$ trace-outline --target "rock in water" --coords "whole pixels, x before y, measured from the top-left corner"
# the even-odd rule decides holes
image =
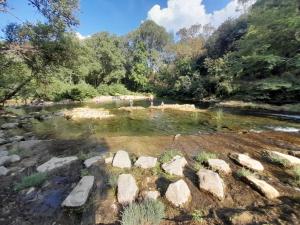
[[[14,129],[18,127],[18,123],[6,123],[2,125],[1,128],[2,129]]]
[[[169,162],[163,164],[162,166],[163,170],[172,175],[183,176],[183,170],[184,168],[187,164],[187,162],[185,158],[181,156],[177,155]]]
[[[126,151],[121,150],[119,151],[115,154],[115,155],[113,159],[112,165],[114,166],[112,167],[125,168],[131,168],[131,161],[129,155]]]
[[[62,158],[54,157],[52,158],[48,161],[41,165],[37,167],[37,171],[40,172],[48,172],[52,170],[69,164],[74,161],[78,159],[76,156],[69,156],[71,157],[66,157]]]
[[[0,166],[0,176],[6,176],[7,175],[9,171],[6,167],[2,166]]]
[[[232,153],[231,155],[230,153],[230,157],[234,160],[239,164],[249,169],[256,171],[263,171],[264,169],[263,165],[258,161],[253,159],[247,155],[243,154]]]
[[[244,177],[244,178],[252,187],[258,190],[258,191],[269,199],[271,199],[279,197],[280,195],[278,191],[276,189],[266,182],[262,180],[258,179],[252,175]]]
[[[292,166],[299,165],[300,165],[300,159],[296,157],[289,155],[274,151],[269,151],[266,153],[270,155],[268,156],[275,157],[281,159],[285,161],[290,165]]]
[[[87,159],[84,161],[84,165],[88,168],[95,163],[101,160],[103,158],[100,156],[94,156],[94,157]]]
[[[63,202],[62,205],[64,207],[78,207],[83,206],[86,202],[88,198],[90,192],[93,186],[94,182],[94,176],[84,176],[77,185],[67,197]]]
[[[130,174],[120,174],[118,180],[118,191],[117,198],[119,203],[122,204],[127,204],[132,203],[135,199],[138,192],[138,188],[134,177]]]
[[[141,158],[140,156],[136,162],[135,161],[135,166],[145,169],[151,168],[155,167],[157,162],[157,158],[153,157],[151,157],[141,156]]]
[[[224,160],[216,159],[208,159],[208,165],[215,171],[221,172],[222,173],[227,174],[231,173],[231,171],[230,167]]]
[[[166,192],[166,196],[167,200],[173,204],[173,205],[181,207],[188,202],[191,196],[191,194],[188,186],[185,181],[181,179],[176,182],[170,184]]]
[[[215,196],[220,200],[222,200],[224,197],[224,183],[220,176],[216,173],[210,170],[204,169],[200,169],[197,174],[199,178],[199,188],[209,192]]]

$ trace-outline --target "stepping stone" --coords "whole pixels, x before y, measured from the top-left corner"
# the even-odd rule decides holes
[[[72,163],[72,162],[77,160],[78,158],[75,156],[69,156],[71,157],[66,157],[62,158],[54,157],[52,158],[48,161],[41,165],[37,167],[37,171],[40,172],[48,172],[54,169],[62,167],[66,165],[68,165]]]
[[[2,125],[1,128],[2,129],[13,129],[17,128],[19,124],[17,123],[6,123]]]
[[[242,166],[243,166],[249,169],[256,171],[263,171],[264,169],[263,165],[258,161],[252,158],[245,154],[232,153],[231,155],[230,153],[230,158],[231,158],[235,161]]]
[[[276,189],[266,182],[262,180],[258,179],[252,175],[244,177],[245,181],[250,184],[253,188],[257,189],[260,193],[269,199],[273,199],[279,197],[280,195],[278,191]]]
[[[127,204],[132,203],[135,199],[138,193],[138,186],[137,186],[135,178],[130,174],[120,174],[118,178],[118,189],[117,198],[119,203],[122,204]]]
[[[170,184],[166,192],[166,196],[167,200],[177,207],[181,207],[189,201],[191,197],[191,193],[189,188],[185,181],[182,179]]]
[[[88,168],[94,164],[95,163],[103,159],[102,158],[101,156],[94,156],[94,157],[87,159],[84,161],[84,165]]]
[[[131,168],[131,161],[129,155],[126,151],[121,150],[119,151],[115,154],[115,155],[113,159],[112,165],[114,166],[112,167],[125,168]]]
[[[145,191],[143,194],[143,199],[146,199],[157,200],[158,197],[160,197],[160,192],[156,191]]]
[[[106,164],[111,164],[113,160],[113,157],[106,157],[108,158],[104,158],[106,159],[104,160]]]
[[[90,192],[93,186],[94,182],[94,176],[84,176],[72,191],[63,202],[62,205],[64,207],[78,207],[83,206],[86,202],[88,198]]]
[[[0,152],[0,157],[7,156],[8,156],[8,151],[4,150],[3,150],[1,151]]]
[[[151,157],[141,156],[141,158],[140,156],[136,162],[135,161],[135,166],[138,167],[145,169],[151,168],[155,167],[157,162],[157,158],[153,157]]]
[[[229,164],[224,161],[225,160],[215,159],[208,159],[208,164],[210,168],[211,166],[212,170],[217,171],[222,173],[227,174],[231,173],[231,170]]]
[[[225,186],[223,181],[219,174],[210,170],[204,169],[200,169],[197,174],[199,179],[199,188],[209,192],[215,196],[220,200],[222,200],[224,197],[224,190]]]
[[[0,166],[0,176],[6,176],[7,175],[9,171],[6,167],[2,166]]]
[[[284,154],[280,152],[274,151],[267,151],[267,154],[271,157],[275,157],[281,159],[285,161],[290,165],[292,166],[299,165],[300,165],[300,159],[296,157],[290,155]]]
[[[185,158],[181,156],[177,155],[169,162],[163,164],[162,166],[163,170],[171,175],[183,176],[183,170],[184,168],[187,164],[187,162]]]

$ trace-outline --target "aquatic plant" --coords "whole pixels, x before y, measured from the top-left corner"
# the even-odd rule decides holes
[[[236,173],[239,178],[245,177],[255,174],[253,173],[249,170],[244,168],[241,169],[236,172],[238,173]]]
[[[31,187],[36,187],[42,185],[47,178],[48,177],[47,173],[36,173],[29,176],[22,178],[21,182],[16,184],[15,186],[15,190],[18,191]]]
[[[126,207],[122,213],[122,217],[121,222],[122,225],[158,225],[164,217],[165,215],[165,208],[164,204],[159,201],[153,200],[146,200],[140,203],[133,203]]]
[[[159,158],[159,162],[161,163],[165,163],[170,161],[177,155],[182,156],[182,154],[179,150],[173,149],[169,149],[171,150],[168,150],[163,153],[162,154]]]
[[[192,220],[196,222],[203,222],[203,219],[204,215],[202,210],[194,210],[191,215],[192,215]]]
[[[199,152],[195,157],[195,160],[200,163],[204,163],[208,161],[210,159],[217,158],[217,155],[216,154],[203,151]]]

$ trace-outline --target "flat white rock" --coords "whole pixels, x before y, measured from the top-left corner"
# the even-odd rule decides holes
[[[5,167],[4,166],[0,166],[0,176],[4,176],[8,174],[9,170]]]
[[[127,204],[132,203],[135,199],[138,193],[138,186],[137,186],[135,178],[130,174],[120,174],[118,178],[118,189],[117,198],[119,203],[122,204]]]
[[[229,164],[224,161],[225,160],[217,159],[208,159],[208,165],[215,171],[216,171],[227,174],[231,173],[231,170]]]
[[[106,164],[111,164],[113,160],[113,157],[106,157],[108,158],[104,158],[106,159],[104,160]]]
[[[243,166],[248,168],[249,169],[256,171],[263,171],[264,169],[263,165],[258,161],[254,159],[253,159],[247,155],[243,154],[240,154],[234,153],[229,156],[236,161],[238,163]]]
[[[300,159],[294,156],[288,155],[280,152],[274,151],[270,151],[269,154],[277,157],[286,161],[291,165],[300,165]]]
[[[215,196],[220,200],[222,200],[224,197],[224,183],[222,179],[219,175],[219,174],[210,170],[204,169],[200,169],[197,174],[199,179],[199,188],[209,192]]]
[[[159,196],[160,198],[160,192],[156,191],[145,191],[143,194],[143,198],[146,199],[156,200]]]
[[[94,176],[84,176],[72,191],[63,202],[62,205],[64,207],[78,207],[83,206],[86,202],[88,198],[90,192],[93,186],[94,182]]]
[[[2,125],[1,128],[2,129],[13,129],[18,127],[18,123],[6,123]]]
[[[185,181],[181,179],[176,182],[170,184],[166,192],[166,196],[167,200],[177,207],[181,207],[188,202],[191,196],[191,193],[189,188]]]
[[[157,162],[157,158],[153,157],[141,156],[141,158],[140,156],[136,162],[135,161],[135,166],[138,167],[145,169],[151,168],[155,167]]]
[[[48,172],[52,170],[69,164],[78,159],[76,156],[69,156],[71,157],[66,157],[62,158],[54,157],[52,158],[48,161],[41,165],[37,167],[37,171],[40,172]]]
[[[84,161],[84,165],[88,168],[94,164],[95,163],[101,160],[103,158],[100,156],[94,156],[94,157],[87,159]]]
[[[246,176],[245,178],[248,183],[269,199],[271,199],[276,198],[280,196],[279,192],[273,187],[271,185],[264,181],[256,178],[257,177],[251,176]]]
[[[184,168],[187,164],[187,162],[185,158],[181,156],[177,155],[169,162],[163,164],[162,166],[163,170],[171,175],[183,176],[183,172]]]
[[[131,168],[131,161],[129,155],[126,151],[120,150],[115,154],[115,155],[113,159],[112,165],[114,166],[112,167],[125,168]]]

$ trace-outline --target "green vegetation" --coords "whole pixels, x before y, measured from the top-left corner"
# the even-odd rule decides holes
[[[162,154],[159,158],[159,162],[161,163],[165,163],[170,161],[177,155],[182,156],[182,153],[179,151],[175,149],[172,149],[168,150],[162,153]]]
[[[236,173],[239,178],[241,178],[253,175],[253,174],[250,170],[243,168],[239,170],[238,169],[237,173]]]
[[[118,180],[119,175],[117,174],[109,174],[107,179],[107,183],[111,188],[115,189],[117,188]]]
[[[88,169],[81,169],[80,172],[81,177],[88,176],[91,174],[89,172]]]
[[[289,165],[289,161],[278,156],[274,155],[269,155],[268,158],[268,160],[272,163],[280,165],[285,167]]]
[[[15,190],[18,191],[31,187],[36,187],[42,185],[47,178],[47,174],[45,173],[36,173],[29,176],[22,178],[21,182],[16,184],[15,186]]]
[[[203,211],[201,210],[194,210],[192,213],[192,220],[196,222],[200,222],[200,223],[204,221],[203,217],[204,217]]]
[[[300,166],[296,166],[298,167],[293,168],[293,173],[295,177],[295,180],[296,184],[300,186]]]
[[[200,152],[195,156],[195,160],[200,163],[204,163],[208,161],[209,159],[213,159],[218,157],[217,156],[216,154],[203,151]]]
[[[121,222],[122,225],[156,225],[160,224],[160,223],[164,217],[165,206],[159,201],[150,200],[146,200],[140,203],[133,203],[126,207],[122,213],[122,217]]]

